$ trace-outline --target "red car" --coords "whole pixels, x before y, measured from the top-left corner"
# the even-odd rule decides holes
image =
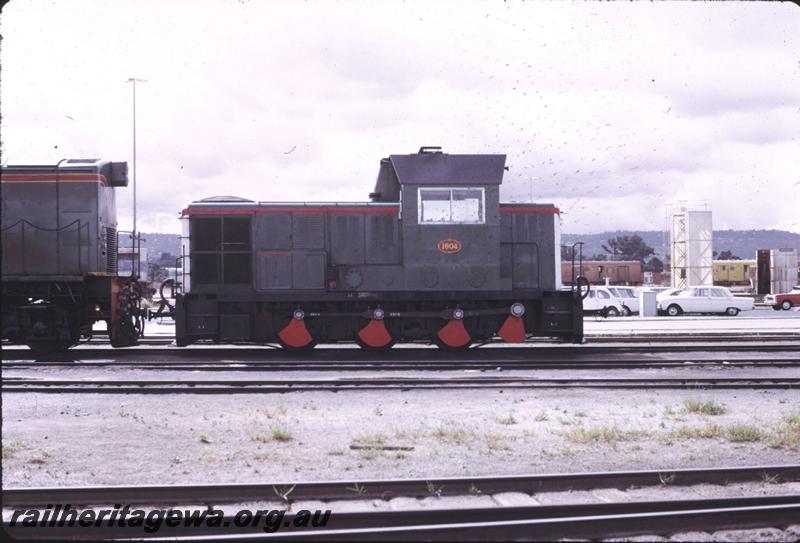
[[[788,293],[767,295],[764,299],[766,303],[770,304],[776,310],[789,310],[794,306],[800,306],[800,286],[796,286]]]

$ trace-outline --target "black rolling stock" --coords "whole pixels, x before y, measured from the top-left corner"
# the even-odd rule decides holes
[[[117,275],[117,248],[119,244],[115,198],[116,188],[127,186],[127,163],[90,160],[63,160],[57,165],[37,166],[3,166],[0,175],[2,190],[2,338],[15,343],[26,344],[33,349],[47,351],[66,349],[91,334],[95,322],[105,320],[114,346],[132,345],[139,334],[137,292],[134,278]]]
[[[582,305],[579,293],[561,289],[559,210],[551,204],[508,204],[499,202],[499,190],[505,168],[505,155],[449,155],[436,148],[422,148],[417,154],[393,155],[381,161],[376,185],[368,203],[313,203],[291,204],[255,202],[232,197],[217,197],[194,202],[183,210],[183,291],[176,300],[176,339],[179,346],[197,341],[279,343],[288,349],[306,349],[319,342],[357,342],[365,348],[386,349],[396,342],[432,341],[445,348],[459,348],[496,339],[516,344],[536,335],[580,343],[583,337]]]

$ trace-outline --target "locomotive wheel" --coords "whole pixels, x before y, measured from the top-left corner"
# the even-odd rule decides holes
[[[313,350],[317,344],[317,340],[313,340],[305,346],[299,347],[289,345],[279,338],[278,337],[278,342],[281,346],[282,349],[288,352],[294,352],[298,353],[307,352]]]
[[[434,336],[433,343],[440,349],[447,351],[465,351],[469,349],[472,344],[472,341],[460,346],[455,346],[449,345],[443,342],[438,336]]]
[[[394,339],[385,345],[378,347],[373,346],[366,344],[357,334],[355,337],[355,341],[359,346],[362,349],[366,351],[377,352],[382,352],[389,351],[395,345],[396,341]]]

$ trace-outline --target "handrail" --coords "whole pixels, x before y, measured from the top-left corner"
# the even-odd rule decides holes
[[[128,238],[131,240],[131,274],[129,277],[135,277],[138,279],[141,275],[141,236],[131,231],[125,231],[119,230],[116,232],[117,246],[117,272],[119,271],[120,251],[121,246],[119,242],[120,234],[129,234]]]

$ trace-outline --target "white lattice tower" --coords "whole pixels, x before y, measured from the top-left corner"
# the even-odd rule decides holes
[[[692,286],[713,285],[713,231],[712,214],[707,205],[698,205],[690,206],[682,202],[671,214],[671,241],[670,245],[672,257],[671,279],[672,287],[681,288]]]

